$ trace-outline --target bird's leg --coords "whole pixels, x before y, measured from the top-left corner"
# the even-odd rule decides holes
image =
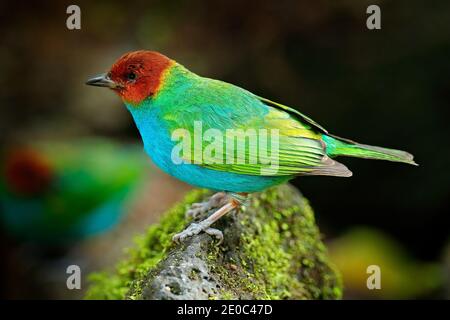
[[[197,223],[193,223],[180,233],[173,236],[173,241],[179,242],[183,241],[187,238],[198,234],[203,231],[215,237],[219,240],[220,244],[223,240],[223,234],[220,230],[209,227],[221,217],[227,213],[238,207],[235,201],[230,201],[212,214],[207,218]]]
[[[200,215],[205,213],[214,208],[218,208],[222,206],[228,202],[229,198],[229,196],[224,192],[218,192],[211,196],[207,201],[199,203],[193,203],[190,208],[190,209],[186,211],[186,217],[196,218]]]
[[[208,217],[205,219],[197,223],[193,223],[180,233],[173,236],[173,241],[180,242],[184,240],[189,237],[196,235],[203,231],[210,235],[215,237],[219,240],[218,245],[223,241],[223,235],[222,231],[210,227],[211,225],[223,216],[233,210],[242,206],[247,198],[247,194],[240,193],[238,194],[230,194],[230,197],[227,197],[228,201],[220,208]]]

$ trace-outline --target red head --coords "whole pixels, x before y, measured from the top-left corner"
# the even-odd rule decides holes
[[[98,86],[108,87],[112,89],[125,101],[134,104],[138,104],[148,97],[156,94],[160,86],[164,72],[167,69],[175,62],[158,52],[150,51],[146,51],[142,50],[128,53],[119,58],[113,65],[108,73],[89,80],[86,84]]]

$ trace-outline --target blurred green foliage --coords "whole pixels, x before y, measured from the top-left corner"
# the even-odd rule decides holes
[[[432,293],[436,294],[443,285],[444,275],[443,271],[437,263],[424,263],[414,260],[402,246],[382,232],[365,227],[354,227],[342,236],[332,241],[329,246],[331,260],[335,263],[342,274],[345,285],[345,293],[346,297],[389,299],[410,299],[427,297]],[[372,265],[379,267],[380,289],[369,290],[366,284],[368,278],[373,272],[367,272],[367,268]]]

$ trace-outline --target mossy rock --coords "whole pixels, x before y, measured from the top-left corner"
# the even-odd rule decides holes
[[[120,262],[113,273],[97,273],[90,276],[92,283],[86,295],[87,299],[339,299],[342,295],[342,285],[340,277],[328,259],[326,250],[315,222],[313,212],[307,200],[293,187],[286,184],[252,195],[248,206],[238,212],[234,212],[216,222],[215,227],[224,231],[225,241],[217,247],[215,239],[204,233],[189,239],[181,244],[172,244],[171,237],[186,227],[185,210],[191,203],[205,200],[211,194],[204,190],[194,190],[187,195],[184,201],[178,204],[164,215],[159,223],[150,227],[147,233],[139,238],[137,246],[130,250],[128,259]]]

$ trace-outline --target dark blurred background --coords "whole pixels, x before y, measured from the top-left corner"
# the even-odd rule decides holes
[[[196,73],[236,84],[257,94],[299,109],[335,134],[364,143],[406,150],[414,154],[419,167],[383,162],[347,158],[341,160],[355,173],[351,179],[320,177],[299,178],[293,181],[311,202],[324,237],[331,242],[357,226],[370,226],[397,242],[409,256],[418,261],[442,263],[449,238],[450,180],[450,151],[447,140],[450,135],[450,2],[443,0],[432,1],[298,1],[107,1],[1,2],[0,7],[0,143],[6,148],[35,139],[96,136],[119,142],[140,142],[137,130],[120,100],[111,91],[91,89],[83,84],[89,76],[106,71],[115,60],[126,51],[141,49],[157,50],[185,65]],[[382,30],[368,30],[366,9],[371,3],[381,6]],[[71,3],[81,7],[81,30],[68,30],[66,9]],[[186,186],[175,184],[184,191]]]

